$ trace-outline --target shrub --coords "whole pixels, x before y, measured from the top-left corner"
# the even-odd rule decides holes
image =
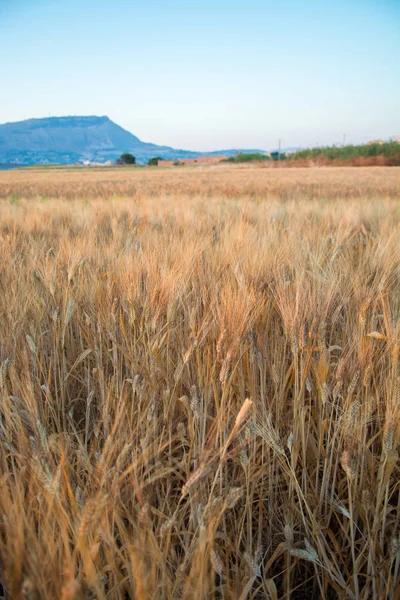
[[[147,164],[149,165],[147,166],[158,166],[159,161],[164,159],[161,158],[163,157],[154,157],[150,159],[149,159]]]
[[[267,154],[259,153],[238,153],[237,155],[230,157],[229,158],[224,160],[223,162],[229,162],[240,163],[245,162],[258,161],[269,160],[270,158]]]
[[[285,154],[286,153],[283,153],[278,151],[275,151],[271,152],[271,159],[275,161],[284,160],[287,158]]]
[[[319,147],[302,150],[295,152],[292,156],[292,160],[313,159],[346,160],[350,160],[362,158],[374,158],[381,156],[390,159],[392,164],[400,164],[400,143],[392,141],[390,142],[365,144],[361,145],[333,146]]]

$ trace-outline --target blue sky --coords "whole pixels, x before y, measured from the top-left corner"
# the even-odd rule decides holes
[[[277,145],[279,137],[283,146],[341,143],[345,134],[349,143],[400,134],[400,0],[113,0],[0,0],[0,123],[34,117],[69,115],[106,115],[145,141],[197,150],[209,150],[244,147],[268,149]]]

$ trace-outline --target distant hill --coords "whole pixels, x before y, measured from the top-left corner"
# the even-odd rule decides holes
[[[17,164],[23,166],[38,164],[72,164],[86,160],[100,162],[113,161],[124,152],[130,152],[135,156],[138,162],[146,162],[150,157],[159,156],[165,159],[173,159],[196,158],[202,156],[223,154],[227,156],[233,156],[239,150],[226,150],[209,153],[196,152],[171,148],[144,142],[112,121],[106,116],[76,116],[72,117],[54,117],[39,119],[33,119],[0,125],[0,163],[7,165]]]

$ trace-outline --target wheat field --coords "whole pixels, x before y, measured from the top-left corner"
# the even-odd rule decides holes
[[[400,435],[400,168],[268,169],[226,167],[171,170],[37,172],[19,171],[0,173],[0,596],[13,599],[226,599],[400,599],[400,507],[398,450]]]

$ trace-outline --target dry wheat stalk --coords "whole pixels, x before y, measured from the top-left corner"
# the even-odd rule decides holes
[[[221,165],[218,169],[17,171],[0,174],[0,260],[2,292],[0,296],[0,533],[0,582],[7,597],[58,598],[109,597],[162,598],[267,595],[276,598],[301,593],[364,599],[389,597],[400,582],[397,426],[400,397],[398,301],[400,258],[397,232],[400,226],[398,169],[301,169]]]

